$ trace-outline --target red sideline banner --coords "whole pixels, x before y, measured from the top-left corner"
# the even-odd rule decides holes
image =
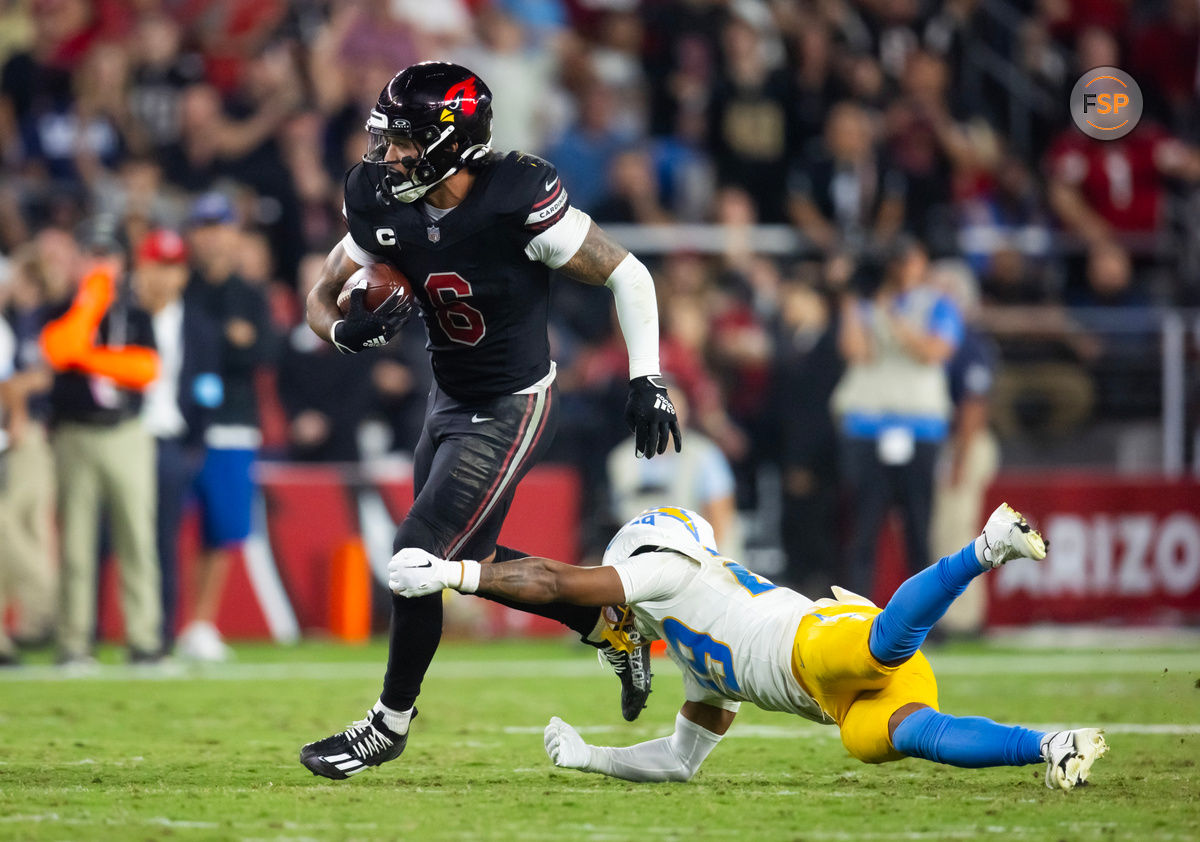
[[[234,560],[218,616],[218,627],[228,637],[289,640],[308,632],[321,633],[329,629],[330,575],[334,553],[349,539],[361,535],[368,556],[377,595],[386,596],[386,569],[395,528],[414,500],[411,471],[406,465],[369,471],[352,466],[263,463],[256,466],[259,487],[252,535]],[[543,466],[532,469],[520,484],[499,539],[503,545],[573,563],[579,560],[580,480],[570,468]],[[562,632],[560,624],[488,602],[488,627],[491,633],[545,634]],[[107,639],[121,639],[116,564],[108,564],[101,608],[101,629]],[[198,548],[196,517],[188,516],[181,534],[180,611],[190,604],[189,583]],[[386,616],[374,618],[374,626],[386,628]],[[375,605],[381,614],[387,599],[375,599]]]
[[[1200,485],[1194,481],[1078,474],[1003,474],[988,492],[985,513],[1006,500],[1031,518],[1049,541],[1048,557],[1044,562],[1009,564],[985,578],[989,589],[987,620],[989,626],[1022,625],[1035,622],[1071,623],[1116,621],[1131,624],[1175,624],[1200,622]]]

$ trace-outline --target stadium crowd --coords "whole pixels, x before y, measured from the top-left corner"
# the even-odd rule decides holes
[[[556,288],[551,337],[565,401],[552,458],[581,470],[595,537],[664,488],[739,541],[735,511],[758,507],[762,465],[779,468],[786,582],[814,586],[837,578],[839,489],[851,487],[854,579],[867,588],[870,542],[892,503],[901,503],[913,569],[962,543],[954,521],[977,516],[957,493],[939,503],[936,487],[985,486],[997,459],[989,432],[1067,435],[1095,413],[1121,414],[1145,377],[1121,363],[1154,348],[1153,307],[1195,304],[1200,291],[1200,133],[1197,86],[1200,10],[1193,0],[1011,0],[446,0],[2,0],[0,7],[0,343],[8,474],[0,504],[0,602],[17,601],[17,639],[47,637],[56,619],[55,554],[86,572],[98,551],[97,507],[106,501],[113,521],[110,541],[126,565],[123,592],[145,629],[134,657],[170,643],[177,621],[173,550],[163,544],[193,483],[205,509],[208,583],[188,613],[199,654],[221,656],[212,620],[227,548],[247,536],[249,504],[221,492],[257,458],[351,461],[412,449],[432,376],[417,323],[375,356],[341,357],[306,328],[302,302],[331,246],[343,236],[342,175],[365,151],[364,119],[382,86],[403,66],[437,57],[474,69],[495,92],[494,148],[532,151],[556,163],[572,203],[606,225],[718,224],[726,234],[711,248],[638,250],[653,268],[661,304],[663,368],[688,409],[685,452],[638,466],[608,457],[628,434],[618,426],[627,365],[606,292],[569,283]],[[152,330],[176,400],[147,384],[115,379],[138,398],[79,409],[70,374],[114,380],[111,368],[84,368],[75,354],[57,362],[44,328],[80,310],[85,253],[109,253],[121,243],[132,284],[118,267],[103,348],[137,346],[135,323]],[[61,434],[64,420],[86,425],[134,422],[157,444],[159,571],[148,585],[144,528],[103,490],[78,499],[79,456]],[[1066,96],[1082,70],[1115,64],[1139,79],[1146,101],[1142,126],[1119,142],[1093,143],[1069,124]],[[95,588],[64,594],[76,615],[63,657],[84,657]],[[796,244],[784,254],[756,251],[753,232],[786,225]],[[879,378],[903,384],[900,406],[874,406]],[[191,300],[208,322],[189,332],[170,304]],[[50,532],[56,456],[58,465],[60,542]],[[921,538],[954,497],[966,510]],[[925,385],[956,403],[907,404]],[[879,411],[902,419],[892,430],[857,423]],[[95,220],[115,220],[109,245],[98,244]],[[163,612],[143,606],[148,586],[162,591]],[[83,505],[92,525],[63,516],[68,506]],[[0,661],[15,658],[15,646],[0,632]],[[1116,307],[1123,332],[1105,333]],[[197,347],[221,350],[201,364]]]

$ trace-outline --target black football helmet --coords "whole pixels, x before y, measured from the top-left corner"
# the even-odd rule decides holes
[[[470,162],[488,154],[491,142],[492,94],[484,82],[467,68],[451,63],[429,61],[410,66],[395,76],[382,91],[365,127],[369,137],[364,163],[382,168],[382,191],[386,196],[408,203],[414,201]],[[420,152],[416,157],[409,155],[399,161],[386,161],[390,143],[400,138],[411,140]],[[397,163],[403,164],[407,175],[397,167]]]

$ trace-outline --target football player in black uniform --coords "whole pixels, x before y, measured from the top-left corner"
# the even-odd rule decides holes
[[[373,312],[365,310],[363,290],[354,290],[346,316],[335,303],[344,282],[362,265],[386,261],[409,278],[426,327],[436,381],[429,397],[424,428],[414,454],[414,504],[397,530],[393,548],[418,547],[441,557],[503,562],[529,555],[495,544],[517,484],[550,443],[557,423],[557,397],[547,335],[550,277],[553,269],[584,283],[609,286],[630,357],[630,390],[624,417],[634,431],[637,450],[648,458],[681,440],[674,407],[659,378],[657,306],[648,269],[572,205],[553,165],[530,154],[491,152],[491,93],[481,79],[455,63],[425,62],[403,70],[384,89],[367,122],[368,150],[345,180],[345,215],[350,232],[332,251],[306,305],[311,329],[345,353],[355,353],[390,341],[407,315],[403,301],[390,300]],[[404,749],[416,697],[442,634],[442,599],[437,595],[419,599],[394,598],[388,663],[379,703],[347,730],[303,747],[300,761],[314,773],[339,780],[397,757]],[[628,652],[608,644],[600,611],[563,604],[529,605],[497,600],[559,621],[602,650],[622,680],[622,713],[628,721],[637,717],[650,690],[648,646]]]

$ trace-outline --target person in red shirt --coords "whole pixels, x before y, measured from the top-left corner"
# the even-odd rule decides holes
[[[1066,230],[1094,245],[1117,236],[1134,241],[1136,235],[1154,234],[1159,228],[1166,199],[1166,178],[1200,181],[1200,150],[1187,146],[1154,124],[1142,124],[1126,137],[1114,141],[1098,142],[1086,137],[1073,127],[1064,130],[1052,145],[1048,155],[1048,200]]]

